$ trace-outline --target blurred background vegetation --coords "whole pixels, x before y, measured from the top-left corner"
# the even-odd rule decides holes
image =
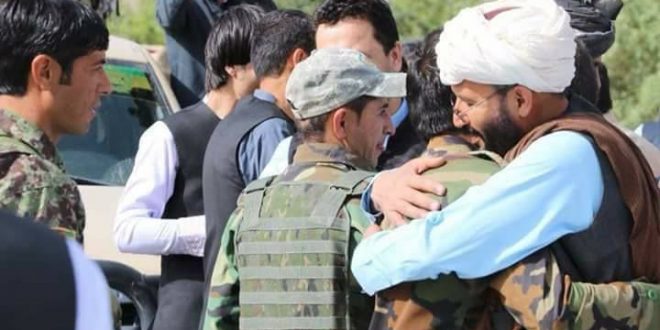
[[[658,118],[660,114],[660,22],[657,18],[660,14],[660,0],[631,0],[626,2],[616,22],[617,38],[614,47],[602,58],[609,70],[615,115],[626,126],[633,128],[642,122]],[[402,39],[407,40],[420,38],[427,32],[439,26],[454,15],[463,7],[481,2],[481,0],[390,0]],[[123,36],[144,44],[163,44],[164,34],[155,19],[155,0],[120,0],[121,16],[112,16],[107,22],[112,34]],[[299,9],[311,14],[321,0],[274,0],[282,8],[292,8]]]

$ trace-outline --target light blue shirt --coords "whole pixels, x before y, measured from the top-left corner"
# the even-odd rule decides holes
[[[599,164],[596,153],[589,139],[575,132],[563,131],[550,134],[540,138],[506,167],[481,185],[472,187],[460,198],[440,212],[433,212],[424,219],[414,220],[409,224],[390,231],[380,232],[362,241],[355,251],[351,265],[353,273],[365,291],[370,294],[403,282],[434,278],[439,274],[454,272],[461,278],[478,278],[492,274],[509,266],[567,234],[582,231],[590,226],[600,206],[604,188]]]
[[[270,160],[259,176],[259,178],[264,178],[269,176],[273,176],[282,174],[289,165],[289,151],[291,147],[292,140],[292,136],[290,136],[281,141],[276,148]]]
[[[409,113],[407,101],[404,97],[401,101],[400,105],[396,112],[391,116],[392,123],[395,128],[399,128],[397,127],[405,120]]]
[[[258,179],[260,174],[264,169],[272,157],[280,141],[291,135],[295,132],[295,127],[289,122],[280,118],[269,118],[258,125],[239,143],[238,154],[238,166],[243,180],[246,184]],[[266,91],[258,89],[252,94],[257,98],[267,102],[275,103],[275,97]]]

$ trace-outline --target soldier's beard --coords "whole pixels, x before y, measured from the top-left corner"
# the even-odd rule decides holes
[[[502,156],[513,147],[516,145],[523,135],[523,131],[518,127],[515,124],[508,115],[508,109],[505,103],[503,101],[501,104],[496,118],[485,126],[482,131],[481,134],[485,143],[485,149],[492,151]]]

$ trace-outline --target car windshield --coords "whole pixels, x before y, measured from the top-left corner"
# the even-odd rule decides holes
[[[102,98],[101,105],[90,125],[88,133],[80,136],[68,135],[61,138],[58,147],[67,171],[78,183],[85,184],[113,185],[120,186],[125,184],[132,169],[140,137],[146,128],[171,113],[155,75],[146,64],[121,61],[109,61],[104,68],[112,84],[113,92]]]

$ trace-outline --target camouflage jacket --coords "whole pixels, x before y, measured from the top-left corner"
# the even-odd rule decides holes
[[[403,284],[379,293],[377,299],[377,306],[370,326],[370,330],[383,329],[453,329],[474,328],[480,319],[486,306],[484,296],[489,284],[489,278],[474,280],[462,280],[453,274],[441,275],[436,279]],[[452,136],[443,136],[430,139],[425,155],[442,156],[447,159],[447,165],[427,171],[424,175],[430,177],[447,187],[447,194],[444,198],[443,205],[447,205],[463,195],[469,187],[483,182],[501,168],[502,161],[499,156],[487,152],[473,151],[459,138]],[[385,228],[391,227],[386,218],[381,226]]]
[[[214,265],[209,292],[207,292],[203,329],[238,329],[239,317],[239,268],[236,262],[236,236],[239,224],[244,218],[244,194],[238,199],[238,206],[231,216],[222,236],[219,253]],[[299,146],[296,152],[293,164],[281,175],[274,179],[271,188],[281,182],[298,181],[313,181],[332,182],[345,172],[353,168],[365,170],[372,170],[364,161],[336,146],[318,143],[307,143]],[[349,289],[349,312],[355,329],[366,329],[373,310],[373,299],[362,293],[358,283],[351,275]],[[360,208],[359,197],[347,200],[342,209],[342,214],[350,219],[351,227],[349,250],[349,256],[363,236],[363,232],[370,224],[369,219]],[[315,201],[306,196],[304,191],[300,191],[300,197],[288,200],[297,200],[300,204],[277,205],[277,196],[266,195],[263,200],[261,213],[291,212],[296,209],[296,205],[313,205]],[[364,182],[365,188],[368,183]]]
[[[0,208],[9,210],[23,217],[28,217],[48,225],[54,230],[68,237],[82,242],[85,223],[85,215],[79,191],[77,185],[65,172],[63,163],[58,155],[55,147],[43,131],[10,111],[0,109]]]

